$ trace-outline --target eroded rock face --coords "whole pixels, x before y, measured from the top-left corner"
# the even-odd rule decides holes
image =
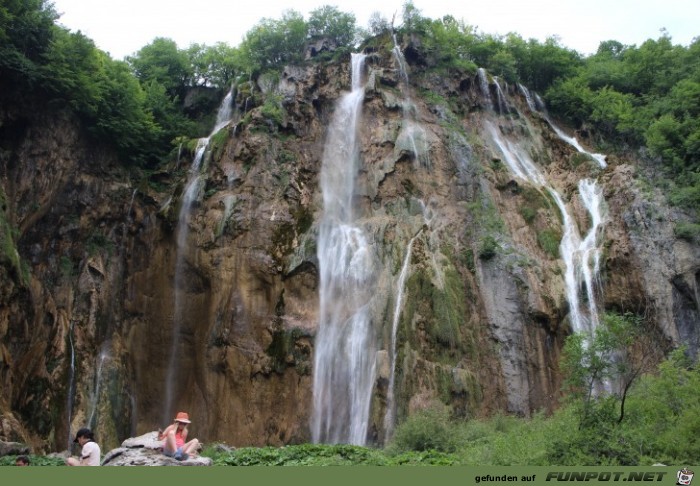
[[[0,268],[0,345],[1,411],[12,411],[20,423],[6,439],[32,443],[39,450],[64,450],[76,429],[89,423],[104,449],[116,448],[122,440],[169,424],[176,410],[187,410],[193,422],[189,432],[203,441],[245,445],[278,445],[310,441],[314,341],[318,326],[319,262],[316,253],[317,226],[324,207],[319,182],[325,137],[337,98],[350,87],[348,63],[288,66],[275,83],[261,80],[253,89],[279,93],[284,110],[281,119],[269,119],[240,91],[234,103],[241,114],[213,138],[203,173],[203,189],[183,223],[178,223],[186,175],[190,153],[140,182],[133,179],[110,152],[85,138],[75,121],[55,113],[37,117],[13,149],[13,159],[2,158],[6,219],[20,232],[15,244],[23,267],[6,258]],[[542,232],[561,237],[561,215],[547,195],[510,173],[484,134],[487,121],[523,145],[570,204],[579,228],[588,228],[587,212],[575,198],[578,179],[594,176],[604,187],[609,210],[604,232],[605,246],[601,308],[636,311],[647,304],[668,340],[697,347],[699,246],[675,239],[671,224],[682,216],[635,188],[633,161],[613,160],[604,172],[578,160],[577,151],[555,136],[541,115],[528,111],[526,100],[515,90],[506,91],[500,116],[470,73],[437,76],[413,64],[407,93],[391,52],[375,52],[368,58],[362,124],[359,130],[361,160],[355,201],[360,223],[371,239],[378,270],[371,313],[376,330],[378,371],[371,411],[370,441],[382,442],[390,372],[390,347],[399,273],[410,241],[412,250],[398,325],[395,392],[397,421],[437,400],[451,406],[456,415],[473,417],[501,410],[522,415],[556,406],[560,380],[557,360],[570,327],[561,260],[555,249],[542,245]],[[146,452],[122,445],[114,461],[149,462]],[[165,410],[169,370],[172,362],[172,410]],[[185,243],[177,245],[180,224],[189,226]]]

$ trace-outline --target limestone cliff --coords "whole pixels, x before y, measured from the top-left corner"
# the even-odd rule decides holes
[[[278,79],[262,78],[237,91],[234,120],[211,137],[203,168],[201,193],[182,222],[179,218],[192,153],[183,152],[155,174],[127,169],[109,150],[90,141],[71,117],[47,110],[19,125],[7,115],[2,126],[3,257],[0,268],[0,374],[2,383],[0,439],[27,441],[42,449],[65,449],[72,431],[89,422],[107,448],[168,423],[164,397],[173,351],[176,363],[173,406],[191,413],[193,433],[203,442],[222,441],[236,446],[308,442],[315,338],[318,327],[319,271],[316,243],[323,202],[318,180],[327,129],[337,100],[350,85],[348,61],[286,67]],[[638,182],[642,158],[609,156],[604,170],[556,136],[543,113],[531,110],[522,91],[489,78],[485,92],[477,73],[436,73],[411,64],[408,82],[390,51],[371,52],[363,74],[367,81],[359,139],[361,165],[355,202],[379,263],[371,315],[377,326],[376,381],[372,398],[369,441],[384,441],[392,323],[397,297],[397,283],[410,243],[411,252],[398,324],[395,388],[397,421],[436,400],[450,405],[457,416],[470,417],[501,411],[523,415],[556,407],[560,382],[558,360],[564,339],[571,331],[561,255],[557,252],[562,216],[550,196],[510,172],[488,133],[489,124],[524,147],[573,210],[578,228],[589,227],[588,215],[577,199],[577,180],[589,176],[603,185],[608,211],[603,233],[602,283],[596,288],[604,309],[633,310],[651,316],[670,344],[687,343],[697,353],[700,247],[674,237],[672,223],[685,217],[665,204],[661,193]],[[261,101],[273,93],[280,104],[274,117]],[[189,225],[185,245],[177,245],[178,225]]]

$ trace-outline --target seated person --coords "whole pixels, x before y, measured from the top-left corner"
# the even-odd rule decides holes
[[[100,466],[100,455],[101,453],[99,445],[94,440],[94,434],[89,428],[81,428],[77,433],[74,442],[79,444],[82,448],[80,458],[70,457],[66,459],[66,464],[69,466]]]
[[[196,438],[187,442],[187,438],[188,432],[187,427],[191,422],[186,412],[178,412],[174,420],[174,423],[170,425],[163,431],[159,433],[158,440],[164,440],[163,447],[163,452],[165,456],[172,457],[177,460],[187,460],[191,455],[195,455],[200,444]]]

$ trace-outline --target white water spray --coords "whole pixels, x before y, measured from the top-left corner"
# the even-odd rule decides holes
[[[365,90],[362,78],[365,54],[352,54],[352,91],[346,94],[338,101],[325,144],[320,178],[324,204],[324,211],[320,222],[317,253],[320,270],[319,301],[319,328],[316,338],[311,426],[313,442],[364,444],[367,438],[371,397],[376,371],[376,346],[369,308],[375,281],[374,251],[363,230],[357,223],[353,208],[355,181],[360,163],[359,147],[357,134]]]
[[[575,222],[561,196],[556,189],[549,184],[525,150],[518,144],[504,138],[493,124],[485,122],[487,129],[510,169],[516,176],[548,191],[555,201],[562,215],[563,236],[560,245],[560,252],[565,264],[565,280],[567,299],[569,304],[572,327],[575,332],[590,331],[598,325],[598,311],[596,303],[595,286],[599,271],[601,250],[598,237],[605,218],[605,208],[602,192],[593,179],[579,181],[579,195],[591,218],[591,226],[583,240],[580,235]],[[585,290],[587,304],[585,308],[581,304],[580,292],[583,286]]]

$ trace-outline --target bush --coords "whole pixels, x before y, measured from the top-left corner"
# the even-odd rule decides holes
[[[402,424],[397,427],[391,445],[391,450],[404,451],[428,451],[433,450],[443,452],[452,452],[456,450],[458,436],[455,426],[450,419],[449,412],[446,407],[435,406],[421,411],[411,416]]]
[[[690,241],[692,241],[700,236],[700,224],[692,223],[678,223],[674,229],[674,233],[676,237]]]
[[[479,249],[479,257],[484,260],[489,260],[495,256],[499,247],[498,243],[493,236],[489,235],[483,238],[481,245]]]

